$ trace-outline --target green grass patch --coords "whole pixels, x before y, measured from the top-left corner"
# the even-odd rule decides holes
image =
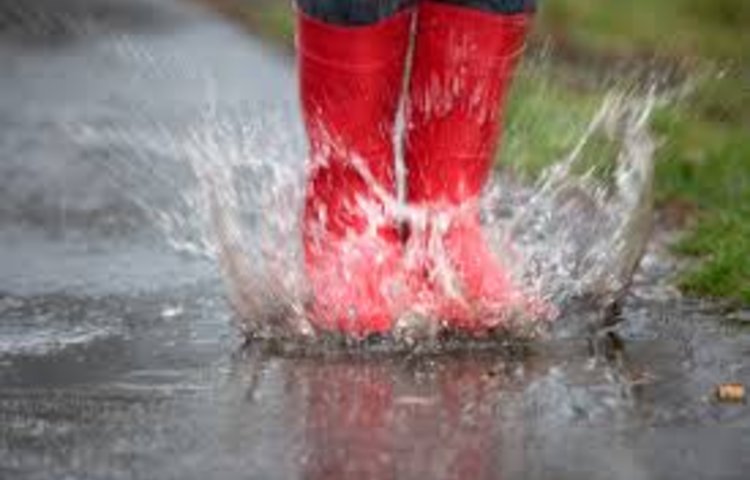
[[[696,265],[680,277],[678,282],[683,291],[696,295],[724,298],[750,304],[750,97],[750,88],[737,77],[704,75],[688,95],[659,109],[652,118],[652,128],[660,144],[656,152],[656,196],[659,207],[672,204],[689,205],[697,214],[683,237],[674,247],[675,253],[696,258]],[[523,176],[533,178],[545,167],[568,154],[582,137],[604,95],[604,90],[580,89],[559,80],[565,74],[552,67],[546,68],[530,65],[522,68],[511,92],[508,105],[506,136],[499,162],[512,168]],[[595,135],[589,141],[578,164],[582,172],[592,169],[599,175],[611,176],[617,144],[603,135]]]
[[[682,290],[693,294],[733,300],[750,305],[750,230],[750,219],[746,213],[727,211],[725,210],[706,217],[699,224],[691,233],[674,247],[676,251],[683,254],[702,257],[703,261],[699,267],[685,273],[678,283]]]
[[[285,2],[271,2],[266,8],[259,8],[257,14],[259,26],[263,29],[263,33],[268,36],[289,45],[293,43],[295,31],[295,22],[289,5]]]
[[[601,93],[575,89],[562,83],[551,74],[551,68],[537,65],[524,65],[520,69],[509,95],[506,113],[506,126],[499,161],[499,166],[507,166],[525,178],[533,178],[552,163],[561,159],[568,154],[582,138],[603,98]]]
[[[275,0],[191,0],[211,8],[263,38],[270,41],[274,45],[289,49],[293,46],[295,23],[291,2]]]
[[[536,30],[538,35],[551,35],[559,41],[580,50],[609,55],[645,55],[657,54],[661,56],[711,58],[747,62],[750,58],[750,2],[742,0],[556,0],[542,3]]]
[[[654,127],[665,142],[659,151],[657,167],[657,198],[662,205],[677,201],[694,205],[699,213],[693,226],[675,246],[675,252],[701,259],[697,267],[685,273],[679,282],[683,290],[695,294],[732,299],[750,304],[750,140],[746,126],[741,122],[726,122],[724,116],[716,118],[706,112],[704,100],[711,104],[715,85],[707,84],[682,103],[662,110],[655,119]],[[728,94],[720,92],[718,100]],[[747,115],[748,111],[740,111],[741,116]]]

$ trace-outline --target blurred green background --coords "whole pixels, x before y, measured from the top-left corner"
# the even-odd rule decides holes
[[[658,141],[656,189],[657,204],[661,225],[683,231],[673,246],[675,253],[695,259],[678,280],[682,290],[689,294],[721,298],[737,304],[750,304],[750,0],[542,0],[527,55],[512,90],[507,118],[508,138],[499,159],[499,165],[512,165],[524,175],[533,176],[547,163],[563,157],[581,136],[605,94],[613,89],[635,90],[656,83],[664,100],[652,119],[652,129]],[[198,0],[222,11],[283,50],[293,52],[294,20],[291,0]],[[594,142],[597,156],[605,156],[616,151],[604,142]]]

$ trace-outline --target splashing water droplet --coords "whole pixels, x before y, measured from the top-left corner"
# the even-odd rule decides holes
[[[257,105],[250,111],[237,108],[231,110],[210,108],[191,127],[178,129],[148,121],[133,124],[148,126],[114,131],[102,125],[79,125],[73,131],[76,142],[113,144],[113,138],[128,144],[132,156],[144,163],[159,155],[185,159],[194,176],[194,188],[180,192],[180,203],[166,208],[144,201],[141,206],[177,250],[214,259],[220,266],[243,333],[251,337],[308,337],[315,331],[305,316],[309,293],[304,273],[300,229],[300,215],[304,194],[304,156],[303,137],[295,109],[264,108],[259,118]],[[655,100],[650,95],[645,100],[612,95],[604,102],[578,144],[568,156],[552,165],[530,186],[498,172],[482,202],[483,227],[499,260],[506,266],[522,294],[551,306],[563,320],[554,325],[554,331],[566,335],[592,326],[570,313],[583,306],[599,313],[622,296],[637,265],[648,236],[651,214],[652,161],[653,145],[646,125]],[[596,135],[604,134],[620,146],[616,158],[608,159],[611,175],[601,176],[585,165],[583,151]],[[396,324],[394,335],[435,335],[438,328],[425,328],[425,313],[417,302]],[[455,287],[454,272],[439,243],[429,247],[437,264],[436,279],[460,301],[461,289]],[[354,155],[352,162],[375,189],[379,201],[401,218],[410,218],[418,224],[418,213],[381,191]],[[524,334],[547,331],[547,322],[522,316],[515,321]],[[363,202],[358,206],[372,217],[383,214],[379,207]],[[384,291],[397,291],[404,286],[389,285]],[[169,178],[159,178],[168,189]],[[431,97],[426,102],[449,100]],[[351,313],[356,316],[356,306],[350,306]]]

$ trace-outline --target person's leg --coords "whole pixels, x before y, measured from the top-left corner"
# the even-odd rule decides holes
[[[312,323],[321,329],[339,331],[357,336],[388,330],[393,321],[402,248],[395,220],[387,204],[395,200],[396,194],[393,130],[400,97],[411,27],[411,11],[400,9],[404,2],[379,0],[372,3],[383,7],[355,13],[354,5],[364,4],[364,0],[300,0],[297,31],[299,58],[300,97],[309,144],[309,158],[306,169],[307,185],[302,229],[306,271],[313,297],[310,310]],[[328,21],[351,22],[356,17],[357,25],[339,25]]]
[[[480,329],[502,320],[502,313],[522,303],[522,296],[513,286],[508,275],[493,254],[483,234],[479,217],[479,196],[489,177],[501,131],[504,98],[523,48],[534,2],[515,0],[442,0],[420,2],[416,39],[407,106],[405,161],[407,169],[407,201],[425,214],[421,224],[412,225],[410,231],[410,252],[418,251],[415,278],[429,291],[437,292],[438,314],[459,328]]]
[[[496,14],[505,15],[510,15],[522,13],[532,13],[536,11],[537,0],[431,0],[440,3],[450,4]]]
[[[297,0],[297,7],[307,15],[330,24],[355,26],[356,25],[369,25],[388,18],[403,10],[416,4],[416,0]]]

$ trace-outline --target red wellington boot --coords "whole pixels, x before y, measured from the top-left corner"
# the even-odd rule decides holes
[[[393,322],[399,294],[399,266],[402,249],[392,209],[396,195],[393,131],[402,87],[405,60],[410,36],[411,12],[403,12],[376,24],[350,27],[327,24],[300,13],[298,19],[299,72],[302,106],[309,143],[309,159],[307,165],[307,187],[302,229],[306,271],[313,297],[309,311],[312,323],[320,329],[360,336],[388,330]]]
[[[529,14],[504,15],[488,13],[465,7],[423,1],[419,7],[417,33],[407,106],[407,130],[405,155],[409,204],[424,214],[423,221],[411,224],[409,253],[417,252],[417,282],[422,282],[422,290],[435,293],[436,314],[454,327],[473,330],[496,326],[505,313],[520,307],[523,298],[512,284],[509,275],[492,252],[483,234],[479,216],[479,199],[490,173],[501,130],[503,101],[518,59],[522,52],[529,19]]]

